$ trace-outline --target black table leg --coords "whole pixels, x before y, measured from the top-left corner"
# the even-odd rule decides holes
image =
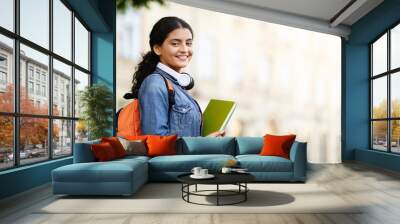
[[[247,191],[248,193],[247,185],[247,181],[245,184],[245,200],[243,201],[247,201]]]
[[[219,184],[217,184],[217,206],[219,206]]]
[[[210,192],[210,191],[215,193],[215,189],[213,190],[199,190],[197,186],[197,184],[184,184],[181,185],[182,197],[183,200],[189,203],[201,205],[214,205],[219,206],[228,205],[232,205],[247,201],[248,195],[247,197],[248,187],[247,182],[235,184],[233,185],[239,185],[237,191],[233,190],[228,190],[220,189],[220,184],[216,184],[216,195],[203,194],[203,192]],[[204,197],[212,196],[216,197],[216,204],[210,203],[212,204],[205,204],[193,202],[190,201],[190,194],[197,196],[206,196]],[[225,201],[220,202],[220,197],[223,198],[226,196],[230,197],[231,196],[235,196],[237,195],[241,195],[242,200],[238,200],[232,203],[222,203]],[[197,191],[190,191],[190,186],[192,185],[196,185],[194,186],[196,190]]]
[[[190,202],[189,198],[190,192],[190,184],[188,184],[187,187],[187,192],[188,190],[187,197],[187,201]]]

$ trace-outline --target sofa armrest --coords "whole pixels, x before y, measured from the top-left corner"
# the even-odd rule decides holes
[[[91,145],[94,144],[100,143],[100,140],[93,140],[95,141],[91,141],[79,143],[75,143],[74,146],[73,163],[78,163],[95,162],[96,160],[91,150]]]
[[[294,168],[293,173],[293,177],[295,181],[304,181],[306,180],[307,166],[307,143],[303,142],[299,142],[295,141],[292,146],[290,152],[290,159],[293,163]]]

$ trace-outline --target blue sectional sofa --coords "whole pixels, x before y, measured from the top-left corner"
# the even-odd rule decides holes
[[[148,181],[158,182],[163,181],[175,181],[178,175],[189,172],[194,167],[199,166],[208,169],[212,172],[217,172],[231,159],[236,160],[241,167],[246,169],[256,177],[256,181],[263,182],[283,181],[294,182],[304,182],[306,178],[307,161],[306,152],[307,148],[306,143],[294,142],[290,152],[290,159],[273,156],[259,156],[263,143],[263,137],[223,137],[219,138],[201,137],[183,137],[177,141],[177,155],[152,157],[140,156],[129,156],[121,159],[105,162],[96,162],[90,148],[91,144],[99,143],[95,141],[75,144],[74,163],[56,169],[52,171],[53,194],[84,195],[130,195],[134,193]]]

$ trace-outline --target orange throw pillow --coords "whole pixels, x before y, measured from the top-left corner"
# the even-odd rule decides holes
[[[264,142],[263,147],[261,150],[260,155],[265,156],[278,156],[290,159],[290,149],[294,141],[295,141],[296,135],[275,136],[273,135],[266,134],[264,137]]]
[[[96,159],[96,160],[101,162],[103,161],[107,161],[112,160],[117,158],[111,144],[107,142],[103,142],[98,144],[93,144],[91,145],[91,149]]]
[[[170,155],[176,155],[176,145],[177,135],[167,136],[166,136],[149,135],[146,141],[148,149],[148,156],[155,157],[153,156]]]
[[[102,139],[101,137],[101,142],[109,142],[112,147],[114,151],[117,158],[125,157],[126,156],[126,152],[123,146],[120,142],[117,137],[103,137]]]

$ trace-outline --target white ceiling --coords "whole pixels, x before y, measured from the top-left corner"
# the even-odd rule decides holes
[[[200,8],[246,17],[260,20],[309,30],[336,35],[344,37],[348,37],[351,31],[350,27],[363,16],[384,1],[382,0],[170,0],[178,3]],[[339,12],[348,5],[347,9],[339,13]]]
[[[321,19],[325,20],[329,20],[347,4],[352,0],[250,0],[246,1],[240,0],[227,0],[227,1],[239,3],[243,3],[257,7],[273,9],[284,12]]]

